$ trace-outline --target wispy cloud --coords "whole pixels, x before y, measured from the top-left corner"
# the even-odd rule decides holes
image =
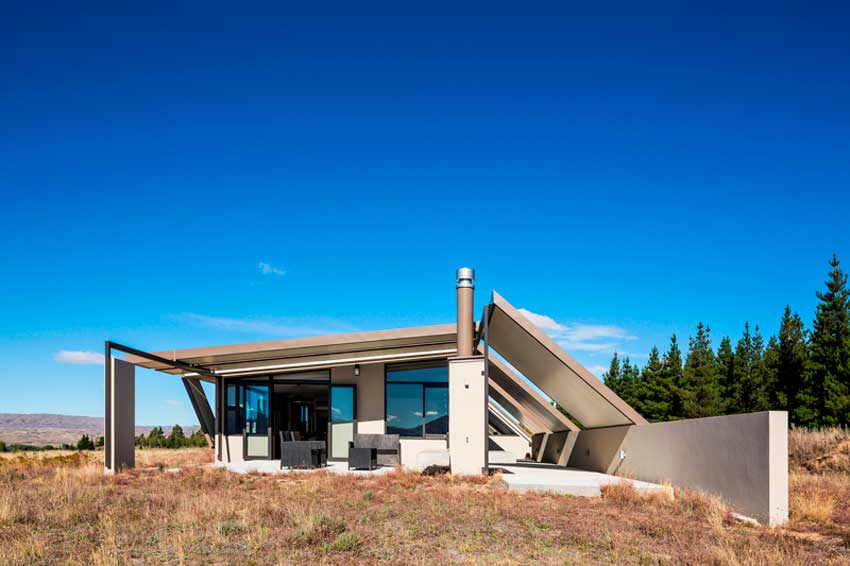
[[[601,379],[603,375],[608,369],[608,367],[603,365],[592,365],[587,368],[592,373],[597,377]]]
[[[266,262],[260,261],[257,266],[260,271],[263,275],[282,276],[286,275],[287,271],[272,265]]]
[[[314,336],[357,331],[356,327],[333,319],[324,318],[304,319],[265,317],[255,318],[234,318],[210,316],[194,313],[182,313],[174,316],[180,320],[195,325],[227,331],[282,337],[293,337]]]
[[[621,345],[625,341],[632,341],[638,338],[620,326],[605,324],[592,324],[573,322],[560,322],[549,316],[533,312],[526,309],[518,309],[522,314],[567,350],[587,352],[591,354],[611,354],[615,351],[622,351]]]
[[[54,355],[55,362],[80,365],[104,365],[104,354],[92,351],[61,350]]]
[[[183,402],[182,404],[179,400],[167,399],[162,403],[166,406],[172,408],[178,408],[183,406]]]

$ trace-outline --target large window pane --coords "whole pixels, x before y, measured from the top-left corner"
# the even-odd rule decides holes
[[[423,386],[419,384],[406,384],[387,383],[386,390],[387,433],[403,436],[422,436],[423,412]]]
[[[269,389],[267,385],[264,386],[244,385],[245,405],[245,426],[248,434],[258,434],[267,435],[268,431]]]
[[[447,387],[441,387],[425,386],[425,434],[438,434],[443,435],[448,433],[448,408],[449,404]]]
[[[353,386],[333,386],[331,389],[331,406],[330,417],[333,422],[349,422],[355,420],[354,414],[355,408],[355,390]]]

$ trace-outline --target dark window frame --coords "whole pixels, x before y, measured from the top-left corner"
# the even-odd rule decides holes
[[[273,385],[277,383],[304,384],[318,384],[330,386],[331,382],[330,369],[320,369],[307,372],[302,370],[285,373],[276,373],[264,375],[242,376],[223,381],[223,400],[224,418],[222,424],[223,435],[242,435],[246,433],[246,424],[244,387],[252,385],[269,386],[269,403],[267,409],[270,424],[273,410]],[[235,405],[229,405],[228,392],[232,386],[235,390]],[[307,379],[303,378],[287,379],[288,374],[303,376],[307,374],[316,374],[317,377]],[[230,410],[234,411],[234,418],[232,423],[230,417]],[[235,428],[229,428],[230,423],[235,424]],[[326,374],[324,378],[317,375],[322,373]],[[263,433],[251,433],[259,436]]]
[[[389,426],[387,421],[388,393],[388,385],[394,384],[405,385],[417,385],[421,387],[421,404],[422,422],[420,435],[400,435],[401,438],[420,439],[448,439],[448,431],[444,434],[426,433],[427,422],[426,414],[426,389],[448,389],[448,359],[414,362],[391,364],[384,364],[384,411],[385,431]],[[407,371],[421,369],[437,368],[438,367],[446,368],[446,382],[406,380],[394,380],[390,377],[390,373],[401,371]],[[448,407],[446,407],[446,414],[448,417]]]

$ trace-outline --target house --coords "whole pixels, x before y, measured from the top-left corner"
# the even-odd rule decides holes
[[[418,469],[430,462],[446,462],[453,474],[484,474],[493,466],[518,462],[592,471],[703,489],[723,496],[745,513],[775,524],[787,519],[787,414],[776,412],[650,424],[495,291],[476,324],[473,315],[474,271],[462,267],[456,276],[457,320],[451,324],[148,353],[110,342],[106,344],[105,399],[106,422],[105,447],[106,470],[112,472],[134,465],[133,442],[134,369],[136,365],[172,374],[181,379],[219,464],[227,465],[253,460],[280,460],[282,431],[323,443],[328,461],[345,461],[354,435],[399,435],[400,465]],[[215,385],[212,405],[200,384],[203,380]],[[112,355],[116,351],[125,353],[124,361]]]

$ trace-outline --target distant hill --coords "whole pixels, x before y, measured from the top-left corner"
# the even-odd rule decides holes
[[[104,421],[102,417],[79,416],[55,414],[26,414],[0,413],[0,440],[9,444],[27,444],[40,446],[70,444],[76,443],[82,435],[86,434],[93,438],[103,435]],[[153,426],[136,426],[136,435],[149,433]],[[199,428],[198,425],[181,425],[187,436]],[[160,425],[167,436],[170,432],[173,423],[168,425]]]

